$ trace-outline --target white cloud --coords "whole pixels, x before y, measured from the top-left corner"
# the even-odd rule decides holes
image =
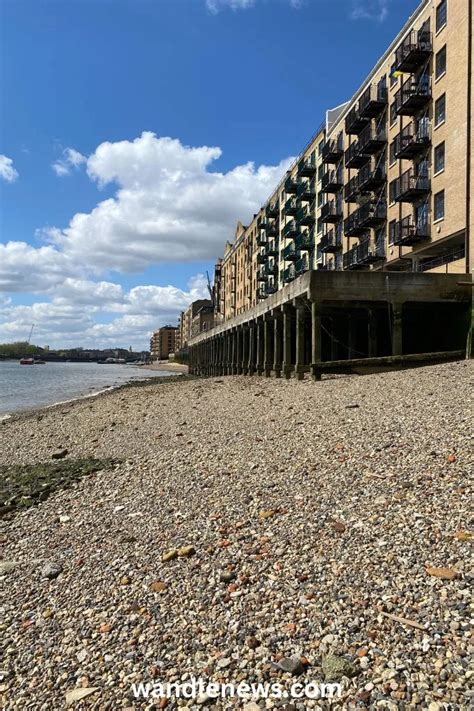
[[[11,183],[18,179],[19,175],[17,171],[13,166],[13,160],[4,155],[0,153],[0,178],[9,183]]]
[[[171,286],[142,286],[133,288],[126,293],[119,284],[76,279],[66,279],[62,287],[54,290],[52,300],[39,302],[32,305],[14,305],[10,299],[0,299],[0,343],[24,339],[32,324],[36,324],[34,342],[39,345],[47,344],[53,347],[72,347],[80,345],[85,347],[132,346],[138,349],[147,349],[151,332],[165,323],[177,323],[180,312],[196,299],[208,297],[204,275],[198,275],[189,280],[188,289],[184,290]],[[118,314],[108,321],[111,314]]]
[[[71,174],[72,170],[77,170],[81,165],[86,164],[87,158],[78,151],[72,148],[66,148],[63,152],[63,157],[52,163],[51,167],[58,176],[61,177]]]
[[[235,11],[238,10],[248,9],[252,7],[256,4],[257,0],[205,0],[206,7],[212,14],[216,14],[221,10],[228,8]],[[286,0],[292,9],[300,9],[304,3],[304,0]]]
[[[389,5],[390,0],[353,0],[353,8],[350,16],[352,20],[367,19],[382,22],[387,18]]]

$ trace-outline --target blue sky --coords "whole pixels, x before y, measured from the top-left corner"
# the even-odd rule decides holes
[[[298,153],[324,118],[325,110],[348,100],[419,2],[409,0],[0,0],[0,202],[0,341],[21,339],[34,321],[37,342],[53,345],[146,345],[151,329],[174,319],[189,300],[205,294],[204,270],[212,268],[226,238],[232,239],[236,219],[248,220],[276,183],[291,157]]]

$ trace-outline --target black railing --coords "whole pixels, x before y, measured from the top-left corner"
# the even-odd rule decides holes
[[[315,213],[314,215],[315,208],[314,203],[310,203],[312,204],[302,206],[297,210],[296,215],[296,219],[299,224],[304,225],[309,225],[315,223]]]
[[[296,221],[292,220],[286,224],[283,229],[283,236],[286,237],[290,237],[296,235],[298,231],[298,227]]]
[[[374,169],[370,162],[361,167],[357,177],[358,179],[358,187],[361,192],[369,192],[375,190],[383,185],[387,178],[386,172],[384,164],[380,164]]]
[[[266,233],[267,237],[273,237],[278,236],[279,232],[279,228],[278,221],[275,220],[267,222],[266,227]]]
[[[266,205],[265,212],[266,216],[270,218],[275,218],[279,216],[279,206],[278,202],[271,202]]]
[[[385,221],[387,216],[387,207],[385,201],[381,200],[377,202],[370,201],[366,203],[344,220],[344,233],[348,236],[354,236],[362,234],[371,228],[379,225]]]
[[[359,152],[365,155],[374,153],[382,149],[387,141],[387,133],[385,124],[377,126],[370,124],[361,131],[358,141],[358,148]]]
[[[359,181],[358,174],[349,180],[346,184],[344,188],[344,200],[349,203],[350,202],[357,202],[359,193]]]
[[[295,246],[298,251],[304,250],[311,250],[314,246],[315,238],[314,229],[309,231],[301,232],[295,239]]]
[[[360,116],[358,104],[349,111],[345,119],[345,127],[346,133],[351,134],[359,134],[364,127],[367,123],[367,118]]]
[[[316,192],[315,180],[307,181],[309,180],[302,180],[298,183],[297,190],[297,195],[300,200],[308,201],[314,199]]]
[[[430,237],[430,226],[428,220],[415,220],[413,216],[408,216],[396,223],[392,237],[392,244],[400,246],[411,246],[427,239]]]
[[[396,93],[394,99],[395,110],[398,115],[403,115],[412,116],[422,109],[431,98],[431,81],[429,76],[423,75],[417,80],[411,77],[407,79]]]
[[[342,246],[342,234],[341,230],[335,229],[337,230],[331,230],[321,238],[320,244],[321,252],[325,253],[329,253],[339,251]]]
[[[298,258],[298,254],[294,242],[291,242],[291,243],[287,245],[283,251],[283,259],[286,261],[293,261],[297,259]]]
[[[430,146],[431,142],[431,127],[428,119],[422,119],[418,121],[413,121],[403,128],[395,137],[393,143],[393,153],[395,157],[399,159],[406,158],[413,158]]]
[[[427,174],[416,174],[414,170],[410,168],[402,174],[399,178],[394,181],[393,196],[394,200],[398,202],[413,202],[430,192],[430,180]]]
[[[293,263],[290,266],[283,270],[282,277],[282,279],[284,283],[288,283],[294,280],[296,277],[295,267]]]
[[[314,158],[307,158],[305,159],[301,159],[298,164],[297,171],[298,176],[305,177],[310,177],[314,175],[316,170],[316,167]]]
[[[295,266],[295,270],[296,276],[298,276],[302,274],[307,271],[308,271],[309,267],[309,262],[308,257],[306,254],[296,261]]]
[[[419,265],[419,271],[426,271],[438,267],[443,266],[448,264],[465,258],[465,248],[463,247],[457,251],[435,257],[431,259],[425,260]]]
[[[294,177],[290,176],[289,175],[285,181],[284,185],[285,193],[290,194],[296,194],[297,190],[297,183]]]
[[[373,83],[369,85],[360,97],[358,107],[361,118],[372,118],[380,114],[387,104],[388,98],[388,93],[386,84],[382,82],[377,83],[379,84]]]
[[[331,170],[325,173],[322,178],[321,185],[321,192],[331,193],[338,192],[343,186],[343,172],[341,168],[336,170]]]
[[[343,214],[342,202],[339,200],[334,200],[323,204],[321,211],[321,222],[335,222],[341,219]]]
[[[343,141],[342,135],[335,139],[331,139],[327,140],[323,146],[322,151],[322,161],[325,163],[337,163],[341,158],[344,152],[343,147]]]
[[[265,248],[265,254],[267,257],[270,256],[277,256],[278,254],[278,243],[273,239],[268,241]]]
[[[426,30],[420,30],[418,31],[412,30],[404,39],[395,51],[395,70],[405,72],[413,72],[424,64],[428,60],[432,53],[432,35],[430,31]]]

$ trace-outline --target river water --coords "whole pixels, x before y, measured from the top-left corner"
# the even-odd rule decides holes
[[[85,363],[59,363],[49,362],[44,365],[21,366],[18,361],[0,361],[0,418],[16,412],[42,407],[92,394],[135,380],[142,380],[146,378],[168,376],[173,373],[163,371],[154,371],[139,367],[128,365]]]

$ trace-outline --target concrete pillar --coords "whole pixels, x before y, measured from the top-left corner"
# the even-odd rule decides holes
[[[377,357],[377,312],[373,309],[368,309],[368,358]]]
[[[331,356],[331,360],[337,360],[337,341],[335,333],[336,333],[336,318],[332,317],[331,320],[331,329],[330,344]]]
[[[273,367],[275,378],[281,378],[282,362],[282,340],[283,334],[282,319],[282,315],[281,311],[274,311],[274,336],[273,359]]]
[[[313,300],[311,304],[312,326],[311,360],[311,369],[313,380],[321,380],[321,374],[318,370],[318,364],[321,363],[322,358],[321,335],[322,337],[321,326],[321,303]]]
[[[263,361],[264,357],[263,326],[263,320],[259,318],[256,322],[256,371],[258,375],[262,375],[264,365]]]
[[[236,347],[235,366],[235,370],[236,374],[242,373],[242,327],[238,326],[236,329]]]
[[[243,342],[242,357],[242,374],[248,374],[249,354],[249,336],[250,338],[249,323],[243,325],[242,330],[243,328],[242,335]]]
[[[353,359],[357,357],[356,346],[357,324],[357,320],[349,315],[348,322],[348,358],[349,360]]]
[[[299,299],[295,301],[296,313],[296,339],[295,372],[295,376],[297,380],[302,380],[304,377],[305,351],[305,335],[304,331],[305,309],[305,303]]]
[[[255,371],[255,322],[251,321],[249,324],[249,343],[248,366],[248,374],[253,375]]]
[[[270,377],[271,372],[272,368],[272,353],[271,330],[271,322],[268,314],[266,314],[263,324],[263,338],[264,346],[263,363],[264,373],[265,377]]]
[[[392,355],[403,355],[402,329],[402,318],[403,304],[400,302],[392,302]]]
[[[290,379],[293,368],[291,361],[291,352],[292,322],[291,306],[288,303],[282,306],[283,316],[283,361],[282,368],[285,379]]]

